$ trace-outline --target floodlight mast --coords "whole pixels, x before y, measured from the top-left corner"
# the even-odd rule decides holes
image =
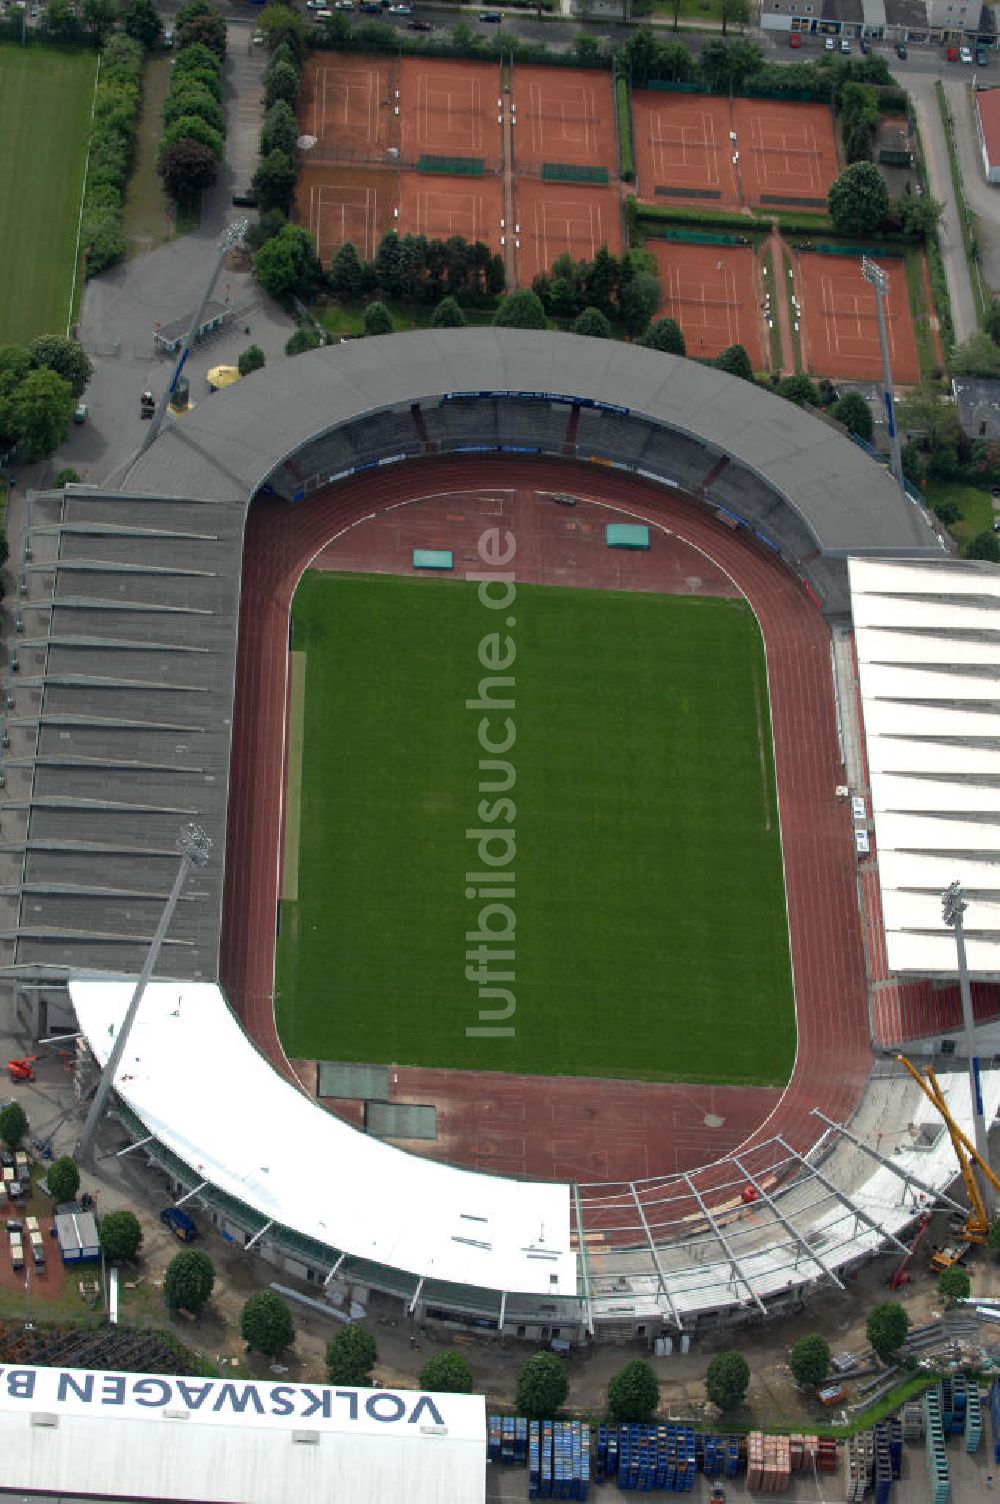
[[[162,943],[170,926],[183,886],[192,871],[203,870],[209,859],[211,840],[198,825],[190,824],[181,828],[175,843],[180,859],[171,891],[148,949],[144,963],[112,1051],[102,1073],[75,1150],[77,1160],[83,1162],[88,1158],[105,1105],[112,1088],[139,1007],[158,958]]]
[[[964,1043],[968,1066],[976,1152],[986,1164],[990,1164],[988,1136],[982,1098],[981,1081],[965,943],[963,915],[967,907],[960,881],[952,882],[942,895],[942,917],[945,924],[954,930],[956,943],[963,1021]],[[982,1192],[987,1216],[991,1223],[996,1214],[996,1199],[992,1185],[983,1177]]]
[[[900,441],[895,418],[892,377],[885,311],[885,300],[889,285],[888,273],[869,257],[865,256],[862,260],[862,277],[875,289],[877,318],[883,370],[883,397],[891,449],[891,471],[898,485],[904,489]]]
[[[158,435],[168,405],[175,392],[191,349],[196,341],[206,307],[228,251],[244,241],[249,221],[243,218],[234,222],[223,231],[218,241],[210,275],[208,279],[177,358],[171,379],[158,401],[139,453],[145,453]]]

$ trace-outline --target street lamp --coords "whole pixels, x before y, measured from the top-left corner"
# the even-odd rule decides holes
[[[161,946],[171,922],[185,881],[191,872],[203,869],[208,863],[212,842],[203,829],[196,825],[190,824],[181,828],[176,841],[176,849],[180,858],[177,874],[156,930],[150,943],[142,969],[112,1051],[102,1073],[76,1148],[76,1158],[83,1162],[88,1156],[138,1010],[158,957]]]
[[[965,1048],[968,1065],[976,1151],[985,1164],[990,1164],[988,1137],[982,1099],[979,1059],[976,1050],[975,1025],[967,963],[963,916],[967,907],[960,881],[953,881],[942,895],[942,917],[945,924],[955,932],[962,1011]],[[983,1176],[981,1188],[988,1217],[992,1221],[995,1214],[995,1200],[992,1186]]]
[[[866,256],[862,258],[862,277],[874,288],[883,371],[883,396],[891,448],[891,471],[899,487],[904,489],[900,442],[895,420],[892,379],[885,310],[885,301],[889,284],[888,273],[870,258]]]

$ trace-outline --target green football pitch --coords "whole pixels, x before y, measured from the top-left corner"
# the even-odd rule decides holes
[[[297,883],[286,878],[276,962],[277,1026],[289,1055],[343,1061],[727,1083],[784,1084],[794,1062],[795,1028],[763,645],[755,619],[743,602],[519,585],[511,625],[480,603],[473,583],[446,580],[307,573],[293,600],[293,646],[305,662],[304,710],[289,733],[289,790],[299,809]],[[512,1037],[467,1034],[479,1026],[478,979],[465,976],[484,896],[467,897],[466,872],[483,868],[467,831],[488,829],[516,835],[515,882],[515,959],[493,968],[515,971]],[[481,711],[468,708],[488,674],[478,657],[483,637],[499,630],[516,644],[512,689],[513,709],[493,712],[489,733],[496,742],[508,714],[517,732],[511,751],[516,811],[481,812],[479,783],[502,776],[479,768]],[[492,928],[511,923],[497,911]]]
[[[66,333],[70,316],[79,214],[87,152],[96,65],[95,53],[68,53],[35,46],[25,47],[0,46],[0,279],[0,344],[25,344],[41,333]]]

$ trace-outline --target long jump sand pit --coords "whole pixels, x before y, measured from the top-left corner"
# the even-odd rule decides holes
[[[393,81],[393,65],[385,58],[326,53],[308,55],[304,65],[298,115],[300,133],[314,136],[321,147],[349,160],[361,158],[379,160],[398,140],[396,87]]]
[[[424,155],[482,158],[490,171],[499,171],[501,155],[501,133],[498,121],[500,90],[498,65],[461,60],[403,57],[400,67],[400,118],[402,159],[408,163]]]
[[[738,343],[744,345],[755,371],[764,367],[762,316],[754,271],[753,248],[680,243],[649,239],[644,246],[656,259],[663,295],[656,317],[670,317],[678,323],[685,338],[688,355],[699,360],[713,358],[728,346]]]
[[[732,101],[732,118],[746,202],[763,206],[780,204],[825,211],[827,191],[839,172],[831,111],[827,105],[754,100],[739,98]]]
[[[448,177],[405,171],[400,174],[399,232],[425,235],[430,240],[460,235],[470,242],[483,241],[494,253],[500,250],[500,222],[503,213],[502,184],[498,177]]]
[[[399,173],[392,168],[358,167],[332,162],[312,161],[307,158],[301,167],[296,190],[296,219],[313,234],[321,260],[327,262],[337,248],[347,240],[353,243],[362,259],[371,259],[375,253],[381,236],[396,225],[394,210],[397,204]]]
[[[561,254],[568,251],[574,258],[591,260],[602,244],[616,257],[622,254],[621,206],[617,187],[563,184],[520,178],[516,185],[516,207],[519,246],[517,252],[518,282],[523,287],[528,286],[539,272],[546,271]]]
[[[882,372],[875,291],[861,276],[861,257],[833,256],[814,253],[799,253],[799,262],[809,367],[813,374],[859,380],[879,379]],[[901,384],[917,384],[921,377],[908,299],[903,260],[896,259],[886,262],[889,280],[886,314],[893,380]]]
[[[669,94],[651,90],[635,89],[632,94],[632,112],[637,174],[637,195],[642,201],[667,205],[673,202],[701,203],[708,207],[736,206],[739,202],[739,189],[730,136],[729,101],[712,96]]]
[[[513,103],[516,107],[515,160],[519,167],[537,168],[545,163],[604,168],[612,179],[617,177],[617,149],[611,75],[589,70],[519,66],[514,71]]]

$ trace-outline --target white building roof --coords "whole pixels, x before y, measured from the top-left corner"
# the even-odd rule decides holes
[[[8,1369],[0,1395],[0,1445],[4,1458],[3,1491],[185,1501],[196,1499],[212,1504],[268,1504],[349,1496],[353,1504],[382,1504],[385,1499],[482,1501],[485,1493],[485,1402],[483,1396],[425,1395],[413,1391],[351,1390],[276,1382],[230,1381],[48,1368]]]
[[[951,881],[962,881],[968,903],[965,924],[970,972],[984,976],[1000,976],[1000,730],[1000,568],[981,561],[852,560],[849,564],[852,607],[889,966],[892,971],[954,976],[957,967],[954,936],[941,919],[940,894]]]
[[[156,1138],[212,1185],[283,1226],[343,1252],[419,1276],[487,1289],[538,1295],[577,1295],[576,1259],[570,1244],[570,1193],[568,1185],[513,1181],[413,1156],[370,1137],[325,1111],[279,1076],[247,1038],[215,984],[152,983],[144,995],[115,1083],[116,1091]],[[106,1062],[133,991],[133,980],[71,980],[69,991],[81,1027],[102,1067]]]

